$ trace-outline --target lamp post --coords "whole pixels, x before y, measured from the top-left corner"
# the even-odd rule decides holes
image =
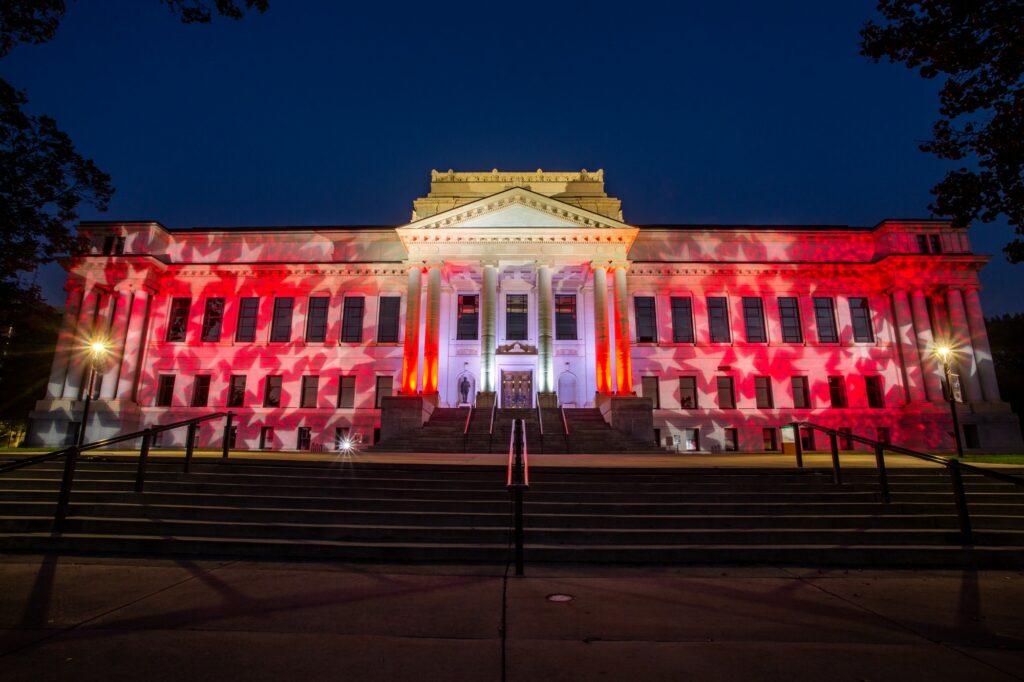
[[[108,344],[104,340],[98,339],[89,343],[87,350],[89,357],[89,363],[90,371],[83,411],[82,420],[78,433],[76,446],[81,447],[84,443],[88,422],[89,410],[93,393],[95,389],[95,381],[100,363],[109,350]]]
[[[956,398],[953,390],[952,377],[950,369],[953,350],[948,346],[938,346],[935,351],[942,364],[946,384],[945,389],[945,396],[950,406],[957,457],[962,459],[963,455],[963,449],[960,431],[959,420],[956,405]]]

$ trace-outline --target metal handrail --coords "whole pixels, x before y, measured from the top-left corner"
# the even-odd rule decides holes
[[[1018,477],[962,462],[954,458],[945,458],[935,455],[852,434],[809,422],[803,421],[790,424],[794,431],[794,442],[798,468],[803,466],[802,453],[801,428],[808,428],[826,433],[829,437],[833,468],[833,477],[836,484],[841,484],[841,473],[838,441],[839,437],[871,446],[874,450],[883,502],[887,504],[891,502],[884,457],[886,450],[944,466],[949,473],[957,511],[961,534],[961,539],[964,544],[973,544],[973,536],[962,476],[963,470],[1019,486],[1024,486],[1024,478]]]
[[[524,529],[523,506],[523,493],[529,486],[529,476],[528,453],[525,423],[524,419],[515,419],[512,423],[510,439],[506,485],[512,497],[513,505],[516,576],[522,576],[524,564]]]
[[[492,406],[488,434],[488,453],[492,452],[493,444],[493,428],[494,424],[495,414],[497,403],[497,399],[496,395]]]
[[[464,428],[463,437],[463,452],[466,452],[468,445],[468,439],[470,424],[471,419],[473,411],[473,406],[470,404]]]
[[[187,426],[186,446],[184,472],[188,472],[194,448],[196,431],[200,423],[225,416],[222,451],[224,457],[228,457],[232,419],[235,414],[229,411],[214,413],[169,424],[152,426],[142,430],[78,446],[73,446],[49,453],[34,456],[6,464],[0,468],[1,473],[64,457],[65,463],[55,512],[53,528],[54,532],[61,532],[66,519],[76,464],[81,452],[140,438],[142,439],[139,452],[137,473],[134,488],[135,492],[142,492],[145,478],[145,468],[152,439],[155,434],[181,427]]]
[[[569,442],[569,429],[565,412],[565,409],[563,405],[560,405],[559,408],[562,419],[564,432],[566,451],[568,453],[570,449]]]
[[[540,452],[544,454],[544,438],[545,434],[544,432],[542,411],[539,391],[536,395],[537,399],[537,410],[539,427],[540,443]]]

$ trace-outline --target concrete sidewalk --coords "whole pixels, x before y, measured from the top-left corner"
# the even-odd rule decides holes
[[[0,559],[0,677],[4,680],[418,680],[715,680],[986,681],[1024,679],[1024,574],[1015,572],[829,571],[772,567],[663,569],[527,566],[528,577],[503,579],[504,566],[395,566],[213,562],[8,556]],[[572,595],[567,603],[549,601],[552,594]]]

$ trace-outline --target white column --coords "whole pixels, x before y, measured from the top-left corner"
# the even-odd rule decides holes
[[[964,298],[967,320],[982,391],[984,399],[989,402],[1000,402],[1000,395],[994,365],[981,305],[980,297],[977,289],[971,288],[964,292]]]
[[[493,393],[496,389],[496,314],[497,292],[497,266],[490,264],[485,264],[483,270],[483,284],[481,299],[481,390]]]
[[[622,394],[628,394],[632,392],[632,381],[631,358],[629,326],[629,303],[626,266],[620,265],[615,268],[614,292],[615,302],[615,334],[617,393]]]
[[[405,323],[405,336],[403,366],[403,374],[401,392],[408,395],[413,395],[417,392],[418,378],[421,286],[421,270],[417,264],[409,267],[408,275]]]
[[[949,289],[946,294],[949,312],[950,338],[954,342],[955,358],[967,402],[977,402],[983,400],[983,396],[976,359],[967,320],[963,297],[960,289]]]
[[[554,392],[553,341],[553,328],[552,268],[547,265],[540,265],[537,270],[538,282],[538,368],[539,375],[538,390],[542,393]]]
[[[84,288],[83,300],[77,318],[75,339],[69,357],[69,363],[62,392],[62,398],[78,400],[82,390],[82,381],[87,363],[85,350],[86,340],[93,331],[97,308],[101,291],[89,282]]]
[[[912,402],[926,401],[927,397],[916,337],[908,294],[906,291],[898,290],[893,293],[894,324],[907,387],[907,399]]]
[[[597,393],[608,395],[613,392],[610,359],[606,268],[598,266],[592,267],[594,282],[594,328],[595,350],[596,379]]]
[[[150,296],[148,291],[140,288],[134,292],[132,299],[118,380],[116,396],[120,400],[131,401],[135,400],[140,363],[144,353],[145,340],[149,327],[148,323]]]
[[[428,271],[428,279],[425,328],[423,379],[423,390],[424,394],[438,393],[438,359],[440,320],[441,273],[439,265],[431,265]]]
[[[50,399],[60,398],[62,394],[68,372],[69,363],[75,350],[77,322],[83,299],[83,292],[77,286],[68,290],[61,326],[57,341],[50,375],[47,387],[46,397]]]
[[[920,290],[915,290],[911,296],[912,315],[916,332],[918,350],[924,372],[924,383],[928,401],[943,402],[944,398],[942,386],[942,370],[934,354],[935,347],[925,294]]]
[[[117,292],[114,312],[109,335],[110,349],[108,356],[101,362],[101,367],[105,367],[102,377],[99,398],[108,400],[114,399],[118,386],[118,379],[121,367],[121,362],[124,350],[132,298],[132,292],[125,290]]]

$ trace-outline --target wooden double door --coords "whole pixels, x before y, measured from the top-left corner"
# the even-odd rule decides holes
[[[532,380],[534,374],[530,371],[501,371],[501,408],[532,408],[533,385]]]

